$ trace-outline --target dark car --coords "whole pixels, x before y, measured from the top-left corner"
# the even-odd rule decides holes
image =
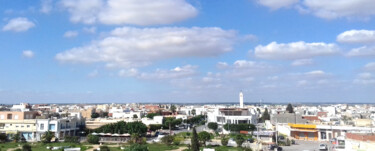
[[[254,143],[254,139],[252,138],[250,138],[246,140],[249,141],[247,142]]]

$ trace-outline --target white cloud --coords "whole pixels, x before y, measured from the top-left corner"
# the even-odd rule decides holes
[[[257,75],[260,75],[276,71],[278,69],[277,68],[266,63],[260,62],[251,61],[245,60],[236,60],[232,65],[228,65],[224,68],[219,67],[222,65],[224,65],[228,63],[219,62],[217,65],[218,68],[221,69],[225,70],[224,75],[225,76],[233,78],[234,77],[239,77],[244,78]]]
[[[315,71],[306,72],[305,75],[309,77],[323,77],[327,76],[327,73],[323,72],[325,71],[319,70],[313,70]]]
[[[41,5],[40,12],[47,14],[51,12],[50,11],[52,10],[52,0],[41,0]]]
[[[331,43],[330,44],[324,43],[308,43],[301,41],[300,42],[286,43],[281,43],[273,42],[265,46],[261,45],[258,45],[255,49],[255,56],[259,58],[268,59],[280,60],[289,59],[304,59],[319,56],[325,56],[337,54],[339,51],[336,45]]]
[[[341,43],[358,43],[363,44],[374,43],[375,41],[375,31],[373,30],[350,30],[342,33],[337,36],[337,41]]]
[[[22,52],[22,56],[26,58],[33,58],[34,56],[34,52],[30,50],[25,50]]]
[[[191,5],[184,0],[89,0],[91,1],[83,0],[62,0],[61,5],[68,10],[71,15],[70,20],[73,22],[81,22],[87,24],[91,24],[96,23],[120,25],[127,24],[143,25],[147,25],[168,24],[181,21],[190,18],[197,16],[197,10]]]
[[[291,63],[292,66],[304,66],[311,65],[315,62],[311,59],[298,59],[300,60],[296,60]]]
[[[97,29],[95,28],[97,27],[84,27],[83,30],[84,32],[92,34],[95,34]]]
[[[348,52],[346,55],[350,57],[368,57],[375,56],[375,47],[362,46],[364,47],[355,48]]]
[[[304,0],[303,5],[312,13],[318,17],[328,19],[333,19],[345,17],[346,18],[367,18],[372,16],[375,15],[375,1],[373,0]]]
[[[138,75],[139,73],[137,69],[133,68],[129,69],[121,69],[118,74],[119,76],[124,77],[134,77]]]
[[[22,32],[29,30],[29,29],[34,27],[35,25],[34,23],[30,21],[27,18],[21,17],[17,18],[14,18],[9,21],[2,29],[3,31],[7,31]]]
[[[149,80],[168,80],[185,78],[190,77],[196,74],[196,72],[197,66],[187,65],[180,67],[176,67],[172,69],[168,70],[157,69],[155,72],[149,73],[141,73],[137,78]]]
[[[270,8],[274,10],[284,7],[288,7],[299,2],[299,0],[256,0],[257,2],[258,3],[262,5]]]
[[[99,71],[97,70],[95,70],[91,72],[88,74],[88,77],[97,77],[99,75]]]
[[[364,72],[366,73],[362,73],[358,74],[356,80],[355,78],[353,82],[356,84],[369,85],[375,84],[375,77],[372,73]]]
[[[76,31],[68,31],[64,33],[63,37],[68,38],[72,38],[78,36],[78,32]]]
[[[369,63],[364,66],[365,70],[371,71],[375,71],[375,62],[371,62]]]
[[[90,44],[82,47],[77,47],[58,54],[56,55],[56,59],[62,62],[81,63],[104,63],[109,67],[140,67],[148,65],[160,60],[175,58],[198,57],[209,57],[216,56],[231,51],[236,37],[236,32],[234,31],[223,30],[219,28],[200,28],[196,27],[190,28],[166,27],[160,28],[140,28],[124,27],[114,29],[108,36],[98,41],[94,41]]]

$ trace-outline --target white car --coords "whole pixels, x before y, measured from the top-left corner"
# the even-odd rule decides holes
[[[328,150],[328,148],[326,144],[320,144],[319,146],[319,150]]]
[[[237,144],[231,137],[228,141],[227,147],[228,146],[236,147],[237,145]]]

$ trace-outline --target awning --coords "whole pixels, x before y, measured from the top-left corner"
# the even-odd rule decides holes
[[[291,131],[305,132],[318,132],[318,130],[312,130],[298,129],[291,129]]]

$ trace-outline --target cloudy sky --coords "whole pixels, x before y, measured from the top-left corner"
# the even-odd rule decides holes
[[[41,103],[64,103],[159,102],[199,103],[210,102],[238,102],[238,92],[243,90],[246,102],[257,102],[261,99],[266,102],[375,102],[375,0],[211,0],[44,0],[0,0],[0,103],[16,103],[20,102]]]

